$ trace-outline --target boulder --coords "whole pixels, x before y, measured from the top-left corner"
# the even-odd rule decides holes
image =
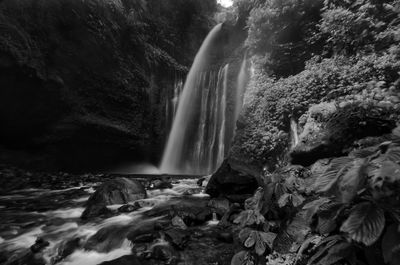
[[[157,189],[170,189],[173,187],[171,178],[167,177],[168,176],[164,176],[159,179],[155,179],[149,182],[148,189],[152,190]]]
[[[396,121],[400,115],[390,108],[386,107],[381,107],[371,104],[362,104],[358,103],[348,104],[342,107],[331,107],[331,105],[326,103],[321,104],[310,108],[304,128],[299,137],[299,143],[290,153],[291,163],[305,166],[309,166],[320,159],[345,155],[351,150],[355,142],[360,139],[371,136],[381,136],[390,133],[396,126]]]
[[[141,208],[139,204],[137,203],[133,204],[128,204],[124,205],[119,208],[118,209],[119,212],[124,213],[129,213],[137,210]]]
[[[214,175],[213,174],[206,188],[205,192],[209,194],[213,198],[219,197],[223,197],[227,198],[230,202],[242,202],[246,199],[252,196],[252,195],[259,185],[257,179],[252,175],[235,169],[231,161],[225,160],[221,166]]]
[[[103,262],[98,265],[142,265],[143,263],[134,255],[126,255],[124,256],[123,256],[114,260]]]
[[[95,193],[92,194],[88,200],[86,208],[81,217],[82,219],[86,219],[100,215],[106,213],[107,211],[105,208],[106,205],[119,204],[124,204],[132,201],[141,199],[146,198],[146,191],[143,185],[138,181],[125,178],[116,178],[108,181],[99,186]]]
[[[190,197],[185,197],[173,198],[166,202],[158,205],[153,208],[145,213],[148,217],[163,216],[168,216],[171,218],[178,216],[188,225],[197,224],[201,224],[211,219],[212,215],[212,210],[208,206],[208,199],[204,198]]]

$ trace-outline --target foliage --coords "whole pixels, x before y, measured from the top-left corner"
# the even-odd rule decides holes
[[[352,260],[356,258],[352,249],[359,247],[358,243],[368,246],[375,246],[382,243],[382,249],[390,249],[384,254],[386,262],[394,265],[398,261],[397,250],[393,250],[400,244],[396,233],[390,236],[390,241],[388,234],[382,235],[386,227],[400,227],[399,211],[400,199],[396,191],[400,186],[400,147],[397,142],[384,142],[365,152],[357,152],[354,157],[342,157],[333,160],[325,172],[317,177],[314,187],[315,191],[329,197],[322,199],[324,203],[318,203],[316,208],[312,208],[310,216],[315,220],[315,228],[319,233],[331,235],[335,240],[328,244],[324,241],[320,243],[318,247],[319,251],[310,260],[309,264],[333,264],[342,259]]]

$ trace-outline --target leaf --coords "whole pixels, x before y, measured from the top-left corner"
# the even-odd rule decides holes
[[[256,238],[255,251],[259,256],[263,255],[266,250],[266,245],[267,247],[266,243],[265,243],[260,235],[260,232],[257,231],[256,234],[257,235]]]
[[[291,199],[293,206],[296,207],[300,206],[304,201],[305,200],[304,197],[299,194],[295,193],[296,194],[292,194]]]
[[[340,230],[346,233],[348,233],[349,237],[355,241],[363,243],[368,246],[373,244],[377,240],[381,234],[384,228],[385,223],[385,219],[383,210],[375,205],[369,202],[365,202],[357,205],[353,208],[348,218],[342,225]]]
[[[241,251],[237,253],[236,253],[233,257],[231,261],[231,265],[253,265],[254,263],[248,251]]]
[[[289,203],[290,195],[292,194],[286,193],[284,194],[279,198],[278,202],[278,206],[281,208],[285,206]]]
[[[399,181],[400,181],[400,165],[397,164],[391,161],[383,161],[380,166],[380,167],[375,170],[372,172],[373,176],[372,175],[371,181],[373,186],[381,188],[384,184],[384,182],[393,183]]]
[[[245,247],[250,248],[256,243],[256,231],[251,231],[251,232],[246,240],[244,244]]]
[[[261,236],[262,241],[266,243],[270,249],[272,249],[273,243],[273,242],[275,239],[277,235],[276,233],[268,232],[259,232],[260,238]]]
[[[310,202],[306,204],[301,208],[304,210],[306,210],[306,217],[309,223],[310,222],[311,222],[314,215],[319,209],[321,205],[325,204],[331,201],[330,199],[323,197],[322,197],[318,199]]]
[[[312,256],[309,260],[308,264],[316,264],[316,261],[320,259],[325,252],[327,251],[333,246],[339,242],[343,241],[343,238],[339,235],[333,235],[322,240],[318,245],[319,249],[317,253]]]
[[[341,260],[345,259],[350,256],[354,252],[353,248],[351,244],[346,242],[336,244],[328,249],[328,253],[316,264],[325,265],[331,265],[336,263]]]
[[[317,213],[318,217],[318,223],[317,228],[316,230],[321,234],[328,234],[335,230],[337,225],[336,220],[343,208],[343,204],[339,203],[338,203],[333,202],[322,205],[321,204],[320,211]]]
[[[242,243],[246,242],[245,241],[249,236],[252,230],[249,228],[245,228],[241,230],[239,234],[239,238]]]
[[[366,159],[357,159],[352,161],[351,165],[346,172],[340,172],[345,174],[340,176],[339,183],[339,195],[343,203],[347,203],[351,202],[356,195],[359,190],[363,188],[365,183],[366,177],[366,168],[367,166]]]
[[[399,252],[400,250],[400,233],[398,230],[398,225],[396,224],[391,224],[387,229],[383,237],[382,242],[382,252],[384,259],[385,263],[389,263],[393,264],[395,263],[391,263],[397,248],[397,252]]]
[[[389,145],[389,147],[384,156],[385,156],[386,159],[395,163],[400,164],[400,145],[392,143],[392,144]]]
[[[349,163],[353,161],[353,158],[345,157],[340,157],[332,160],[330,165],[324,173],[318,176],[313,187],[314,191],[318,193],[323,193],[329,191],[337,181],[340,175],[338,174],[349,167]]]

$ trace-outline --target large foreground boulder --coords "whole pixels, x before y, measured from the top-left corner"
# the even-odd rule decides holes
[[[231,161],[226,160],[217,171],[211,178],[206,188],[205,192],[212,197],[223,197],[227,198],[230,202],[242,202],[246,199],[252,196],[252,195],[258,186],[258,182],[256,178],[252,175],[247,173],[242,172],[235,168]]]
[[[131,201],[133,201],[146,198],[146,191],[143,185],[139,181],[135,180],[130,180],[126,178],[118,178],[116,179],[110,180],[102,184],[96,191],[88,200],[86,208],[81,217],[83,219],[87,219],[91,217],[95,217],[103,213],[107,212],[106,205],[121,204],[125,204]]]

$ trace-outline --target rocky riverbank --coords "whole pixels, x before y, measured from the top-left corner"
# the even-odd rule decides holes
[[[232,223],[242,205],[223,198],[213,199],[203,193],[208,179],[170,179],[162,178],[150,180],[141,178],[136,180],[132,179],[116,178],[109,175],[82,175],[35,173],[5,166],[1,166],[1,173],[4,184],[0,199],[2,222],[0,229],[0,264],[27,264],[31,265],[48,264],[172,264],[228,264],[235,253],[239,251],[238,228]],[[20,184],[14,183],[13,178],[19,179]]]

